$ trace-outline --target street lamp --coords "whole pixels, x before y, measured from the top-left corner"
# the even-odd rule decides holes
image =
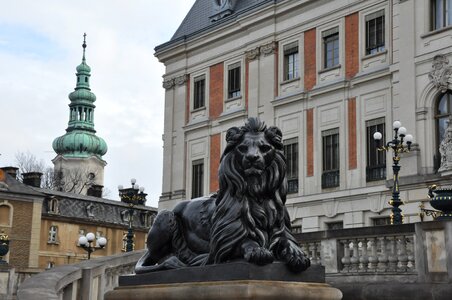
[[[86,251],[88,252],[88,260],[90,259],[91,253],[95,251],[96,248],[101,249],[105,247],[107,243],[107,239],[105,237],[101,237],[97,238],[97,243],[99,246],[97,247],[92,245],[95,239],[95,237],[94,233],[90,232],[85,235],[80,236],[78,242],[81,247]]]
[[[8,235],[4,233],[3,229],[2,232],[0,234],[0,265],[7,265],[7,264],[6,260],[3,260],[3,256],[6,256],[9,251],[9,243],[10,241]]]
[[[126,252],[134,251],[134,244],[133,240],[134,234],[132,224],[134,212],[134,205],[142,205],[146,202],[146,198],[147,194],[144,193],[144,187],[140,187],[136,182],[136,179],[131,179],[131,188],[125,188],[121,185],[118,186],[119,194],[121,201],[128,204],[128,210],[129,214],[128,223],[128,230],[126,244]]]
[[[396,121],[393,123],[394,137],[391,141],[387,142],[385,146],[380,146],[381,144],[382,134],[379,132],[375,132],[373,136],[376,142],[379,151],[389,151],[391,148],[393,151],[393,167],[392,165],[394,181],[391,201],[389,203],[392,207],[391,220],[391,224],[403,224],[403,216],[399,207],[404,203],[400,200],[399,193],[399,172],[401,168],[399,164],[400,158],[400,154],[405,152],[409,152],[412,144],[413,138],[411,134],[406,135],[407,131],[405,127],[402,127],[400,121]]]

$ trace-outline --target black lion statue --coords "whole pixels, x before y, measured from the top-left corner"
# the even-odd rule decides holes
[[[233,127],[228,130],[226,137],[227,145],[222,155],[219,170],[219,191],[213,195],[179,203],[172,211],[160,211],[147,237],[147,251],[134,267],[137,274],[182,267],[224,263],[241,259],[260,265],[268,264],[276,260],[285,262],[292,272],[301,272],[310,266],[310,261],[303,252],[292,235],[289,216],[285,205],[287,189],[286,162],[283,152],[282,133],[277,127],[268,127],[257,118],[249,118],[245,126],[239,128]]]

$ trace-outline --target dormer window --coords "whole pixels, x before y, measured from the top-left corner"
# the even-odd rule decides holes
[[[53,214],[59,214],[59,200],[56,198],[53,197],[48,200],[48,213]]]

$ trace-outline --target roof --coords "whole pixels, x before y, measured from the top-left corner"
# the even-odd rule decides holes
[[[169,42],[156,47],[156,50],[164,46],[185,38],[189,36],[194,35],[209,29],[220,26],[246,13],[254,10],[266,4],[274,3],[281,0],[233,0],[235,3],[232,14],[217,21],[212,21],[211,17],[219,11],[217,11],[213,0],[197,0],[192,7],[171,39]]]

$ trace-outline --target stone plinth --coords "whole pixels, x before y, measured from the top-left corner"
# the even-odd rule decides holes
[[[129,299],[140,300],[171,300],[194,299],[198,300],[255,299],[282,299],[286,300],[297,299],[342,299],[341,291],[324,283],[324,268],[320,266],[312,266],[306,271],[299,274],[292,274],[283,263],[275,263],[265,266],[259,266],[241,262],[218,265],[186,268],[136,275],[120,276],[119,281],[119,287],[105,295],[105,300],[125,300]]]

